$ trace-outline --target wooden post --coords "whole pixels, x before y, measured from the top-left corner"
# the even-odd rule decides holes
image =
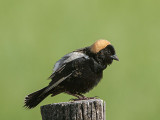
[[[103,100],[99,99],[92,99],[88,100],[83,100],[71,102],[57,103],[41,106],[41,110],[42,120],[106,120],[105,117],[105,102]]]

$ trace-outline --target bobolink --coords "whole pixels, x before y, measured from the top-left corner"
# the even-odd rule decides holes
[[[33,108],[36,106],[49,95],[54,96],[61,93],[66,93],[70,95],[72,95],[78,98],[79,100],[90,99],[90,98],[85,97],[83,94],[90,91],[92,89],[98,84],[101,79],[103,74],[103,70],[107,68],[107,65],[110,65],[113,61],[114,60],[119,60],[117,56],[116,55],[114,47],[113,47],[109,41],[105,40],[98,40],[92,45],[91,46],[76,50],[64,56],[58,61],[56,63],[54,67],[53,72],[49,79],[52,79],[48,86],[45,87],[33,93],[32,93],[25,97],[25,104],[24,106],[28,108]]]

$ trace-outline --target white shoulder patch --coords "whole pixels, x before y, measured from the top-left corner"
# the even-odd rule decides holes
[[[56,63],[54,66],[53,71],[54,72],[59,68],[66,63],[67,63],[74,60],[78,58],[85,57],[83,58],[89,59],[89,55],[88,57],[86,54],[78,52],[74,52],[70,53],[64,56],[58,61]]]

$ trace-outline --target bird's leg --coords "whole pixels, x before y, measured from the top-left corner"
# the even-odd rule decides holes
[[[94,99],[100,98],[98,96],[92,97],[87,97],[81,94],[79,94],[77,95],[81,96],[83,100]]]
[[[79,98],[77,99],[69,99],[74,101],[83,100],[96,99],[97,99],[97,96],[93,97],[87,97],[79,93],[80,94],[73,94],[67,91],[64,93],[66,93],[73,96]]]
[[[73,94],[69,92],[66,91],[65,93],[66,93],[73,96],[79,98],[77,99],[71,99],[69,100],[77,101],[82,99],[82,97],[81,96],[77,94]]]
[[[79,99],[70,99],[74,101],[83,100],[88,100],[89,98],[81,94],[76,94],[77,97],[78,96],[77,98]],[[74,96],[75,96],[75,95],[74,95]]]
[[[81,94],[77,94],[83,98],[81,99],[85,99],[84,100],[89,98]]]

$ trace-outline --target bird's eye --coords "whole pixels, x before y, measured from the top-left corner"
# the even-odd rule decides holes
[[[111,54],[111,51],[109,50],[106,52],[109,54]]]

